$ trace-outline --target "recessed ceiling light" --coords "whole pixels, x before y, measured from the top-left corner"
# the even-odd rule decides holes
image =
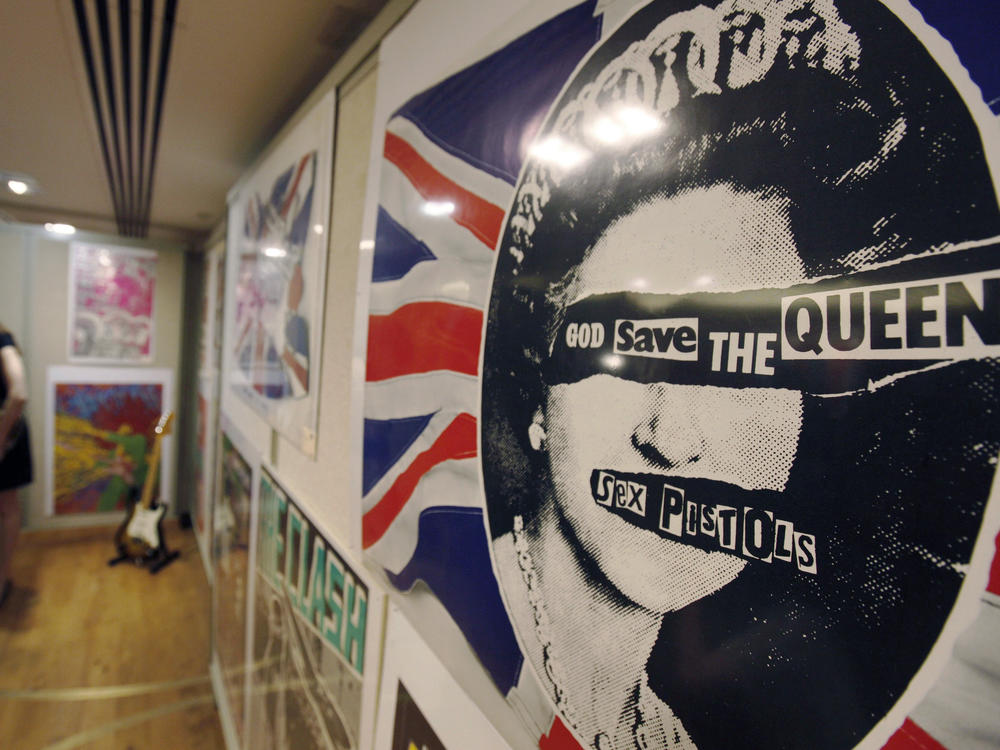
[[[7,189],[11,192],[19,196],[41,192],[37,181],[28,175],[19,173],[0,170],[0,182],[6,185]]]
[[[76,229],[73,225],[62,223],[45,223],[44,228],[51,233],[63,235],[71,235],[75,233]]]

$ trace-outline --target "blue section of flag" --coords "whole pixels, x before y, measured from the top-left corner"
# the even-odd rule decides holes
[[[429,414],[398,419],[380,420],[364,419],[363,456],[363,493],[367,494],[400,458],[424,430],[434,414]]]
[[[293,315],[288,320],[285,327],[285,341],[286,347],[308,359],[309,355],[309,331],[307,319],[300,315]]]
[[[1000,56],[997,52],[997,31],[1000,27],[1000,4],[994,0],[990,2],[956,2],[952,0],[912,0],[913,5],[922,13],[926,21],[950,41],[958,56],[973,80],[981,89],[983,97],[994,113],[1000,114]]]
[[[274,182],[269,200],[269,205],[273,208],[276,213],[280,211],[284,196],[292,177],[295,166],[293,165],[280,175]]]
[[[313,187],[311,184],[302,205],[298,213],[294,219],[288,235],[288,240],[290,247],[304,247],[309,230],[311,226],[311,211],[313,195]]]
[[[426,244],[420,240],[392,218],[385,210],[380,207],[378,213],[372,276],[373,282],[390,281],[400,279],[414,266],[421,262],[436,259],[436,257]]]
[[[428,138],[444,149],[493,176],[514,184],[519,173],[525,149],[560,90],[580,60],[600,38],[601,19],[594,16],[596,3],[591,0],[566,11],[517,39],[498,51],[411,99],[396,113],[414,122]]]
[[[478,509],[440,506],[424,510],[420,515],[417,549],[407,566],[397,576],[387,571],[391,584],[406,592],[419,580],[423,580],[447,609],[500,690],[504,695],[517,684],[523,659],[501,598],[498,584],[492,570],[482,511]]]

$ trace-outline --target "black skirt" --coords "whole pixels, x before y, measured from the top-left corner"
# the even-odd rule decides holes
[[[33,479],[32,462],[28,430],[25,424],[15,442],[0,461],[0,491],[21,487],[30,484]]]

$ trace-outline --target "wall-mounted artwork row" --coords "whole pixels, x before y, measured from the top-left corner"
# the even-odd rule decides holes
[[[225,356],[226,385],[244,399],[276,429],[309,455],[314,455],[319,384],[331,176],[331,162],[334,101],[332,93],[321,100],[275,147],[260,166],[230,194],[227,245],[227,331]]]
[[[173,372],[167,369],[121,368],[116,369],[66,366],[48,368],[46,444],[47,512],[51,515],[103,513],[124,510],[131,488],[142,488],[148,470],[147,455],[153,443],[154,429],[162,413],[172,408]],[[159,498],[171,504],[172,470],[159,473]],[[172,440],[167,437],[162,446],[161,466],[171,467]]]
[[[151,363],[154,356],[154,297],[156,276],[157,254],[151,250],[86,243],[71,243],[69,247],[70,256],[69,305],[69,361],[84,363]]]
[[[624,3],[541,3],[462,59],[441,60],[432,25],[408,18],[381,46],[378,118],[379,170],[367,336],[361,538],[367,556],[401,592],[429,590],[456,623],[495,684],[543,743],[569,735],[583,748],[680,747],[706,749],[741,747],[880,748],[892,738],[920,732],[952,747],[992,721],[993,710],[931,707],[954,645],[979,614],[982,599],[999,602],[1000,584],[988,578],[1000,516],[992,491],[1000,442],[996,395],[1000,378],[1000,218],[996,190],[1000,151],[996,121],[952,46],[906,2],[792,0],[785,2],[656,0],[633,10]],[[1000,631],[969,641],[995,664]],[[525,712],[538,689],[548,704]]]
[[[259,495],[260,513],[256,547],[248,732],[248,750],[289,750],[306,747],[327,750],[357,750],[371,747],[381,642],[384,594],[371,581],[367,572],[352,561],[343,548],[326,536],[267,469],[261,475]]]

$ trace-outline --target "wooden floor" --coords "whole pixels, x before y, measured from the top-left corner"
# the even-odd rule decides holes
[[[210,613],[210,594],[192,530],[182,531],[175,524],[167,526],[167,544],[181,551],[181,557],[155,576],[127,562],[110,569],[105,563],[113,554],[112,529],[61,530],[21,534],[13,566],[14,589],[0,612],[0,748],[14,750],[69,750],[73,748],[120,750],[155,750],[162,748],[193,750],[222,750],[224,743],[208,677]]]

